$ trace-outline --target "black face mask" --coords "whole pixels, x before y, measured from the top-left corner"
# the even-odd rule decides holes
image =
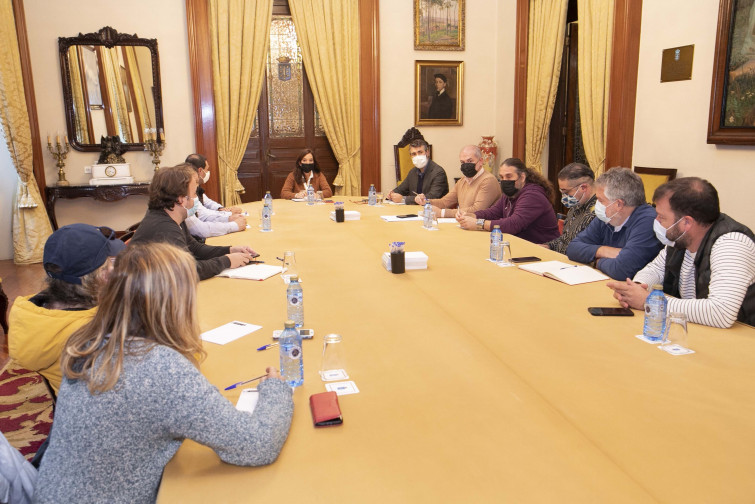
[[[519,190],[515,187],[516,180],[502,180],[500,183],[502,191],[507,197],[511,197],[515,195]]]
[[[471,178],[472,177],[476,174],[476,163],[467,162],[461,164],[461,171],[465,177]]]
[[[314,167],[314,164],[301,164],[300,166],[302,170],[304,173],[308,173],[312,171]]]

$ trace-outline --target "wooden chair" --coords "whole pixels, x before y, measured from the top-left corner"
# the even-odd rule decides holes
[[[647,202],[652,204],[652,198],[655,191],[659,186],[671,180],[675,179],[677,173],[677,169],[656,168],[634,166],[634,172],[638,174],[643,181]]]
[[[406,131],[402,138],[398,143],[394,145],[394,149],[396,176],[397,184],[400,183],[414,166],[409,153],[409,144],[413,141],[417,139],[425,140],[420,131],[413,127]],[[428,159],[432,159],[432,146],[428,144]]]

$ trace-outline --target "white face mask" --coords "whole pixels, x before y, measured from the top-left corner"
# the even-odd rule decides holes
[[[210,172],[208,171],[206,171],[205,175],[202,180],[204,182],[202,183],[207,183],[210,178]]]
[[[663,245],[672,247],[686,234],[685,230],[676,240],[672,241],[667,238],[667,232],[677,224],[684,218],[682,217],[673,224],[668,228],[664,228],[657,219],[653,222],[654,231],[657,238]]]
[[[413,161],[414,166],[420,169],[424,168],[427,164],[428,163],[428,159],[426,155],[417,155],[412,158],[412,163]]]
[[[609,217],[606,214],[606,209],[611,206],[619,200],[615,200],[607,206],[603,205],[600,201],[597,201],[595,205],[595,214],[598,219],[607,224],[609,224],[611,219],[618,213],[618,211]]]

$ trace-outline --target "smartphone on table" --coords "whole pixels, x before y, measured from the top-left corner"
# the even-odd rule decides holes
[[[594,316],[634,316],[634,312],[630,309],[626,308],[608,307],[589,307],[588,310],[589,313]]]

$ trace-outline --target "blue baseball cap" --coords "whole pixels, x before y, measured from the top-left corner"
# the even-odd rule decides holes
[[[91,273],[104,264],[108,257],[115,256],[125,248],[125,244],[116,237],[115,231],[107,227],[98,227],[86,224],[71,224],[58,229],[49,237],[44,248],[43,263],[47,276],[75,284],[81,284],[81,277]]]

